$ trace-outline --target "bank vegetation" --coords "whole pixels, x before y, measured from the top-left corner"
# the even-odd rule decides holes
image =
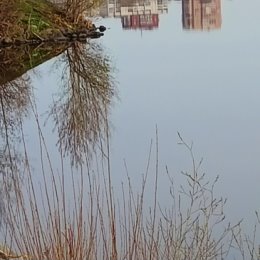
[[[87,15],[87,10],[98,6],[102,3],[98,0],[94,0],[94,2],[87,0],[68,0],[57,3],[44,0],[2,0],[0,3],[0,41],[10,42],[12,40],[16,39],[16,42],[22,42],[26,39],[44,39],[52,37],[59,37],[64,36],[64,32],[76,32],[82,29],[96,29]]]

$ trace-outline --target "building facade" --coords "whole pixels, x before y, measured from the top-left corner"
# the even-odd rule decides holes
[[[168,12],[168,4],[167,0],[111,0],[107,0],[105,4],[100,8],[100,16],[105,17],[113,17],[120,18],[123,29],[138,29],[151,30],[159,27],[159,14],[163,13]]]
[[[221,0],[182,0],[182,21],[183,27],[184,29],[193,30],[207,30],[220,29],[221,27],[222,20],[221,15]]]

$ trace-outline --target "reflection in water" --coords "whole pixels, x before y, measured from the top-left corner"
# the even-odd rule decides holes
[[[28,110],[29,101],[31,93],[31,88],[32,90],[30,78],[28,75],[24,75],[16,79],[1,85],[0,88],[0,133],[2,137],[6,137],[8,143],[8,137],[12,136],[15,132],[22,118],[26,117]]]
[[[0,221],[4,220],[0,232],[0,241],[7,244],[14,253],[12,257],[8,249],[2,254],[4,258],[18,258],[20,253],[34,259],[89,259],[92,249],[88,253],[89,240],[92,245],[92,225],[96,231],[95,225],[88,218],[88,214],[92,214],[97,206],[92,206],[88,201],[88,195],[95,191],[83,184],[89,177],[86,173],[89,167],[84,167],[84,171],[77,171],[81,174],[72,177],[74,171],[68,172],[61,168],[61,176],[53,170],[53,165],[60,156],[69,155],[73,164],[84,163],[84,159],[89,159],[99,141],[101,145],[109,133],[108,126],[108,114],[112,99],[115,93],[110,63],[102,48],[97,44],[91,42],[86,44],[72,43],[68,46],[51,46],[32,48],[28,46],[15,49],[0,49],[0,213]],[[36,66],[57,55],[56,64],[64,68],[61,79],[62,87],[58,100],[52,105],[50,114],[53,118],[58,134],[57,141],[59,149],[49,150],[44,137],[39,114],[47,111],[38,111],[37,97],[33,87],[34,79],[31,75],[30,69],[34,68],[34,74],[40,74]],[[29,123],[28,133],[25,121],[29,113],[33,124]],[[46,103],[47,99],[41,96],[41,102]],[[56,155],[50,159],[49,152]],[[13,178],[22,175],[24,179]],[[32,142],[35,147],[28,149]],[[60,161],[65,161],[63,156]],[[77,186],[80,180],[80,187]],[[41,83],[40,87],[45,87]],[[31,129],[34,124],[35,129]],[[89,233],[91,238],[87,237]],[[62,185],[60,181],[62,177]]]
[[[4,206],[6,198],[5,193],[9,195],[16,191],[16,180],[23,178],[25,172],[28,176],[31,166],[26,149],[27,143],[24,136],[24,122],[32,110],[37,121],[35,126],[40,136],[42,132],[39,122],[38,113],[35,105],[32,81],[28,70],[35,67],[34,74],[39,74],[36,66],[53,57],[63,53],[57,61],[65,64],[65,69],[61,79],[63,86],[59,99],[51,109],[51,114],[54,118],[55,123],[58,130],[58,137],[57,141],[62,155],[69,154],[73,163],[81,163],[84,158],[88,157],[94,149],[98,141],[102,141],[108,132],[107,116],[109,111],[109,105],[114,94],[114,89],[109,61],[103,54],[102,50],[97,44],[91,43],[83,45],[78,43],[73,43],[69,45],[49,46],[33,48],[27,46],[11,49],[0,49],[0,54],[1,58],[0,63],[0,224],[5,217],[7,212]],[[29,136],[34,131],[30,128]]]
[[[24,74],[29,70],[34,68],[44,62],[60,54],[67,48],[68,48],[68,44],[62,44],[58,45],[53,44],[49,45],[42,45],[36,46],[30,45],[18,46],[11,48],[6,48],[0,49],[0,86],[4,84],[13,80],[17,79]]]
[[[98,44],[92,43],[86,44],[72,43],[69,45],[32,47],[28,46],[12,49],[1,49],[0,75],[2,75],[0,79],[0,134],[2,138],[1,147],[10,153],[10,148],[11,140],[17,141],[19,137],[21,124],[31,108],[32,88],[28,70],[55,56],[63,53],[59,61],[66,65],[61,80],[63,87],[58,99],[51,109],[51,115],[53,115],[58,132],[58,139],[57,143],[63,154],[70,154],[73,162],[81,162],[83,156],[89,155],[91,150],[93,150],[97,141],[102,140],[106,132],[108,107],[114,94],[114,88],[113,81],[111,77],[111,70],[108,58],[104,55],[102,49]],[[9,146],[9,151],[4,147]]]
[[[96,12],[102,17],[110,17],[121,18],[122,29],[142,29],[151,30],[159,27],[159,14],[168,13],[168,0],[106,0],[102,7]],[[221,0],[182,0],[182,20],[183,28],[190,30],[207,30],[220,29],[222,21],[221,12]]]
[[[64,70],[62,91],[59,96],[59,100],[55,101],[51,113],[54,117],[59,136],[58,143],[60,150],[71,155],[72,163],[81,163],[85,156],[89,156],[95,147],[98,141],[102,141],[107,131],[107,117],[111,100],[114,95],[114,88],[110,73],[110,66],[107,58],[103,55],[102,50],[99,45],[93,44],[85,45],[74,43],[63,55],[63,59],[66,63],[66,69]]]
[[[4,195],[11,192],[14,191],[16,180],[21,179],[24,168],[25,156],[19,149],[19,144],[21,140],[21,125],[24,119],[28,116],[30,108],[30,101],[32,93],[32,86],[30,77],[27,71],[40,63],[44,59],[45,55],[40,49],[36,52],[34,52],[35,49],[31,46],[25,46],[24,48],[20,47],[0,49],[0,223],[1,225],[7,214],[4,205]]]
[[[183,27],[184,29],[201,30],[205,30],[220,29],[221,27],[221,4],[220,0],[182,0],[182,17]]]
[[[16,142],[20,139],[18,134],[21,121],[27,116],[30,97],[32,89],[31,82],[29,75],[25,73],[24,75],[20,76],[22,74],[26,71],[26,67],[29,67],[28,54],[25,55],[26,52],[20,52],[16,50],[8,49],[1,49],[0,52],[0,107],[0,146],[1,144],[0,153],[1,160],[0,167],[2,173],[6,170],[12,168],[14,169],[16,164],[15,161],[19,161],[17,153],[15,150]]]
[[[24,156],[17,147],[21,139],[20,135],[20,125],[22,121],[28,114],[29,101],[32,88],[30,78],[27,74],[21,76],[8,82],[6,79],[14,77],[21,70],[13,71],[9,74],[8,68],[7,64],[11,61],[8,59],[4,59],[0,61],[0,75],[2,76],[0,82],[6,82],[0,85],[0,226],[3,220],[6,216],[6,212],[4,206],[4,194],[7,190],[11,192],[14,188],[14,181],[18,178],[23,178],[20,174],[23,168]],[[20,64],[20,69],[22,69],[22,64]],[[2,184],[4,180],[5,185]]]
[[[105,4],[100,8],[99,14],[103,17],[120,17],[123,29],[140,29],[151,30],[159,27],[159,14],[166,12],[168,12],[168,0],[106,0]]]
[[[32,91],[33,87],[31,81],[28,71],[47,60],[61,53],[67,46],[63,45],[57,46],[52,45],[50,46],[31,46],[27,45],[18,47],[0,49],[0,128],[0,156],[1,160],[0,164],[0,168],[2,175],[11,175],[7,173],[14,173],[18,171],[19,166],[23,160],[21,154],[17,148],[18,144],[21,139],[21,127],[22,123],[29,113],[30,107],[30,101],[32,97]]]

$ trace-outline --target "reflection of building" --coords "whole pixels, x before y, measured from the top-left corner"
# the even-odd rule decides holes
[[[184,29],[205,30],[219,29],[221,26],[221,5],[220,0],[182,0],[182,17],[183,27]]]
[[[145,29],[151,29],[158,28],[159,24],[159,19],[158,14],[135,14],[133,15],[122,16],[121,18],[122,26],[125,29],[136,29],[140,28]]]
[[[100,8],[100,15],[103,17],[116,17],[121,18],[122,27],[125,29],[153,29],[159,27],[159,14],[166,12],[168,12],[167,0],[107,0],[105,4]]]

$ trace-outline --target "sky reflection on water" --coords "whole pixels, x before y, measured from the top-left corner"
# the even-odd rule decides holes
[[[182,18],[183,10],[181,1],[168,2],[168,14],[159,14],[159,28],[155,30],[123,30],[121,19],[103,18],[100,22],[111,28],[101,41],[113,59],[118,69],[117,77],[119,84],[119,90],[120,102],[115,106],[112,116],[115,130],[112,139],[113,155],[116,161],[114,171],[120,176],[125,172],[122,160],[126,158],[131,174],[137,177],[145,169],[145,161],[149,148],[149,140],[155,136],[155,124],[159,130],[161,168],[167,163],[174,172],[178,173],[188,167],[189,158],[178,145],[177,130],[188,141],[194,141],[196,156],[204,158],[203,169],[211,177],[220,175],[219,193],[229,198],[228,210],[235,219],[253,215],[254,210],[260,207],[258,199],[259,195],[260,167],[259,155],[260,151],[259,83],[260,53],[259,49],[260,33],[258,28],[259,18],[257,13],[260,3],[255,0],[249,3],[244,1],[225,1],[221,0],[221,30],[200,31],[196,30],[184,30]],[[167,180],[163,180],[162,187],[166,186]]]

